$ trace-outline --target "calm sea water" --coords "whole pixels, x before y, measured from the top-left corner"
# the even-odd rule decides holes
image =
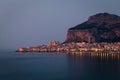
[[[101,56],[101,57],[90,56],[86,55],[87,56],[82,56],[78,54],[74,54],[56,53],[22,53],[11,51],[0,51],[0,80],[120,80],[120,61],[119,57],[112,55],[112,57],[106,57],[106,58]]]

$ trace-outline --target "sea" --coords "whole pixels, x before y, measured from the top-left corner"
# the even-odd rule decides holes
[[[106,53],[98,54],[97,56],[91,53],[92,54],[86,53],[47,53],[29,52],[25,53],[15,52],[15,50],[0,50],[0,80],[120,80],[120,63],[119,54],[113,53]]]

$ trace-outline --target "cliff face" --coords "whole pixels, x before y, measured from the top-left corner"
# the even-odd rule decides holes
[[[69,29],[67,33],[66,41],[64,42],[116,42],[120,41],[120,17],[116,15],[112,14],[104,13],[100,13],[89,17],[88,19],[89,20],[85,22]]]

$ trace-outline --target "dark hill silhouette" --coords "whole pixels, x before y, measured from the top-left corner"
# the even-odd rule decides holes
[[[115,14],[104,13],[100,13],[89,17],[87,21],[76,26],[69,29],[67,33],[67,37],[65,42],[119,42],[120,40],[120,16],[114,15]]]

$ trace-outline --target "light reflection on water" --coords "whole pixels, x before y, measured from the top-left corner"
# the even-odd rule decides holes
[[[89,52],[81,53],[43,53],[18,53],[10,51],[2,51],[4,52],[0,52],[0,80],[120,80],[120,54],[116,53],[98,53],[92,52],[94,53]]]
[[[69,53],[68,56],[69,70],[70,72],[68,73],[72,73],[69,75],[71,76],[71,80],[74,80],[76,77],[76,80],[78,79],[85,80],[120,80],[120,54],[118,53],[95,53],[90,52],[84,53],[80,52],[78,53]]]
[[[79,56],[81,58],[87,57],[92,58],[100,58],[101,60],[104,59],[104,60],[113,59],[114,60],[115,59],[120,60],[120,53],[114,53],[116,52],[108,53],[104,53],[90,52],[78,52],[74,53],[75,52],[71,53],[68,53],[69,55],[78,57]]]

